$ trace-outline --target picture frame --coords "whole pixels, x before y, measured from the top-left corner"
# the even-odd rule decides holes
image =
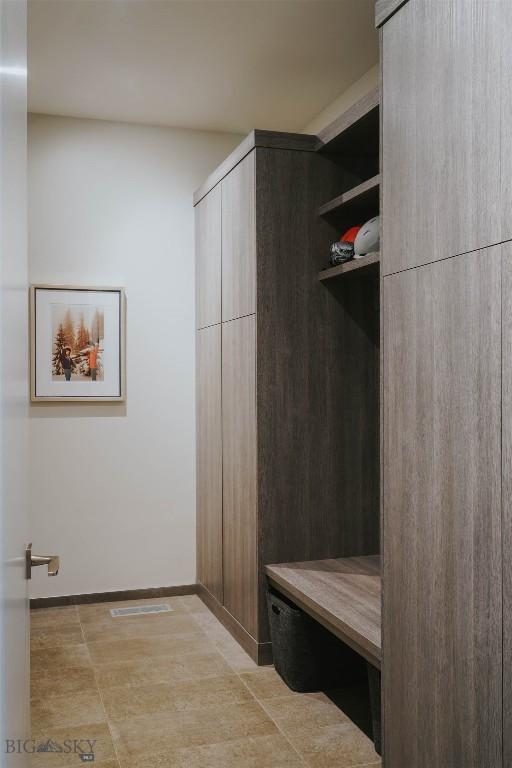
[[[32,284],[30,288],[30,402],[124,402],[126,398],[126,300],[124,288],[62,285]]]

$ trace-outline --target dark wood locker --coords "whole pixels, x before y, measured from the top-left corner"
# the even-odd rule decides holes
[[[316,137],[254,131],[212,175],[195,196],[196,206],[220,187],[222,191],[222,370],[223,475],[223,602],[213,598],[199,577],[199,590],[211,609],[254,658],[261,664],[272,660],[267,612],[265,565],[274,562],[372,554],[378,552],[378,280],[352,278],[344,288],[327,288],[317,276],[328,261],[330,245],[340,232],[318,213],[321,206],[355,182],[338,161],[319,152]]]
[[[258,637],[257,606],[258,576],[257,557],[258,526],[257,522],[256,405],[256,327],[255,314],[222,324],[222,354],[223,452],[223,515],[224,527],[223,550],[224,576],[224,606],[252,637]]]
[[[251,151],[222,181],[222,321],[226,321],[252,314],[256,311],[256,221],[255,198],[255,153]]]
[[[198,579],[211,594],[222,603],[223,595],[222,550],[223,552],[222,451],[221,374],[221,325],[217,324],[197,331],[196,342],[197,421],[196,460],[197,488],[197,557]]]
[[[502,256],[502,491],[503,513],[503,742],[503,768],[512,767],[512,555],[512,383],[512,243],[506,243],[501,246]]]
[[[500,142],[501,158],[501,187],[500,191],[501,209],[502,241],[512,239],[512,90],[510,83],[510,73],[512,69],[512,3],[507,0],[500,0],[499,6],[501,36],[500,45],[501,83],[495,85],[488,98],[496,99],[500,104],[501,128]]]
[[[196,328],[203,328],[221,322],[221,187],[216,187],[198,203],[195,209],[196,269]]]
[[[389,768],[481,768],[502,766],[502,565],[501,502],[501,245],[392,275],[383,279],[383,422],[383,693],[385,766]]]
[[[511,157],[509,146],[501,147],[500,114],[503,100],[510,100],[509,67],[502,72],[504,12],[507,2],[483,2],[479,0],[410,0],[385,23],[382,32],[382,76],[383,80],[382,147],[383,242],[382,267],[384,275],[502,242],[502,195],[501,154]],[[506,129],[510,136],[510,121]]]

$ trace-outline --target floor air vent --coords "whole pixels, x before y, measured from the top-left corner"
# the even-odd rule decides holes
[[[114,617],[130,616],[134,615],[149,614],[164,612],[172,612],[173,609],[167,604],[157,604],[153,605],[149,605],[133,606],[122,608],[111,609],[111,615]]]

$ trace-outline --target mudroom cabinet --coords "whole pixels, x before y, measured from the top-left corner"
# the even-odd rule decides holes
[[[272,659],[267,617],[265,564],[378,553],[378,452],[361,439],[357,425],[368,424],[371,435],[378,434],[378,354],[364,321],[375,327],[375,296],[364,291],[356,278],[343,301],[318,280],[318,273],[327,263],[334,229],[318,212],[322,205],[361,180],[320,150],[318,137],[253,131],[195,194],[197,259],[197,450],[198,576],[200,595],[246,650],[261,664]]]
[[[512,209],[510,205],[510,127],[512,120],[509,74],[512,64],[511,3],[474,0],[410,0],[405,3],[380,3],[382,66],[382,178],[383,444],[382,473],[383,589],[383,685],[384,765],[390,768],[496,768],[512,766],[512,574],[510,553],[512,541],[512,281]]]
[[[425,768],[432,766],[501,766],[502,730],[502,630],[501,351],[501,295],[502,263],[512,258],[511,245],[494,246],[383,278],[384,338],[384,464],[383,680],[386,765],[396,768]]]
[[[222,562],[223,542],[222,427],[221,351],[222,348],[221,326],[217,324],[198,330],[196,342],[197,421],[197,537],[198,579],[216,599],[222,602],[223,596],[223,585]]]

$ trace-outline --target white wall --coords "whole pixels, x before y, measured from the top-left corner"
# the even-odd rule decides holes
[[[356,81],[336,99],[323,110],[303,129],[302,133],[312,134],[316,134],[339,116],[378,85],[380,80],[380,66],[377,64],[366,72],[361,78]]]
[[[29,281],[55,284],[125,286],[127,297],[127,404],[36,404],[31,406],[29,481],[32,519],[31,534],[36,552],[55,552],[61,556],[61,574],[51,580],[40,569],[33,571],[32,592],[34,597],[195,583],[194,254],[192,192],[242,138],[235,135],[165,129],[88,120],[31,115],[29,121]]]

